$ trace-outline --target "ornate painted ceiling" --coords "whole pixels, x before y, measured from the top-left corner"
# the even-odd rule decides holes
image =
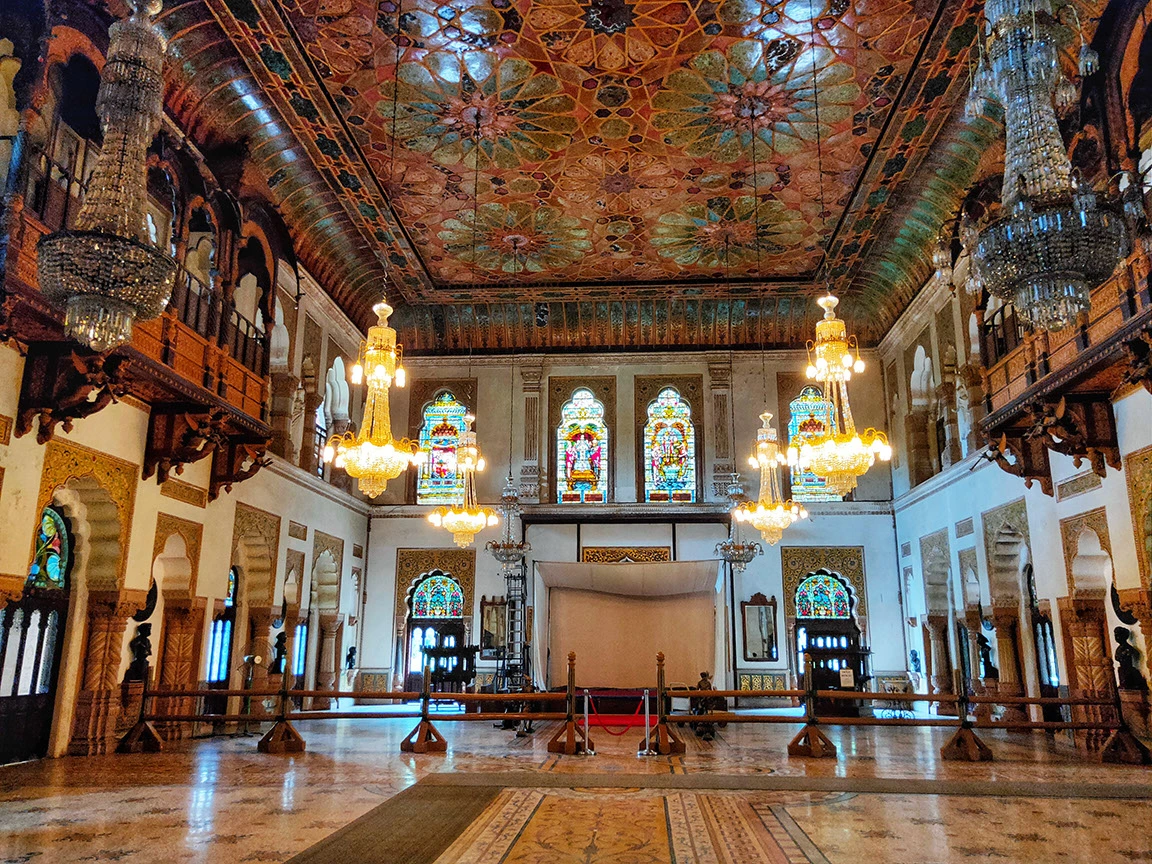
[[[696,346],[797,344],[819,312],[810,298],[833,283],[864,340],[877,340],[909,299],[891,290],[890,271],[926,272],[922,244],[908,244],[891,263],[892,213],[920,201],[907,187],[937,142],[955,142],[955,115],[968,83],[965,70],[979,15],[977,0],[303,0],[185,0],[168,19],[185,76],[211,99],[222,86],[204,78],[226,65],[199,55],[198,39],[211,29],[230,40],[251,75],[219,110],[214,126],[245,129],[281,212],[298,233],[302,259],[337,267],[356,260],[355,285],[326,286],[358,321],[384,285],[370,276],[388,270],[401,334],[411,349]],[[215,20],[199,23],[188,10],[206,8]]]

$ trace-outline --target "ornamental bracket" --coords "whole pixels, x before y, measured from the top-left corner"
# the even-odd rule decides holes
[[[246,440],[231,437],[214,450],[208,494],[209,501],[215,501],[222,492],[230,492],[234,484],[244,481],[272,463],[272,459],[266,455],[271,439],[266,437],[258,439]]]
[[[75,420],[91,416],[125,395],[129,389],[127,374],[132,362],[123,356],[95,353],[76,348],[70,343],[32,343],[28,349],[15,426],[15,435],[20,437],[32,431],[34,423],[38,424],[36,440],[45,445],[53,436],[59,424],[66,433],[71,431]]]
[[[195,406],[168,406],[154,408],[149,417],[149,428],[143,466],[143,478],[147,479],[156,474],[158,483],[166,482],[173,470],[178,474],[182,473],[184,465],[198,461],[208,456],[219,446],[225,443],[229,434],[229,411],[220,407],[206,408]]]

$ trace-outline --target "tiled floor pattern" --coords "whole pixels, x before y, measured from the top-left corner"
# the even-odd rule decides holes
[[[1098,783],[1147,790],[1152,781],[1150,769],[1092,764],[1049,744],[1045,737],[988,737],[998,760],[977,765],[940,762],[937,753],[946,736],[938,730],[886,729],[832,730],[841,755],[835,760],[791,760],[784,753],[791,729],[729,726],[712,745],[689,736],[685,756],[637,759],[630,739],[597,740],[597,757],[557,757],[546,753],[547,728],[524,740],[483,724],[452,724],[445,731],[452,748],[445,756],[400,754],[397,748],[411,721],[314,721],[303,728],[309,751],[296,757],[258,755],[254,737],[183,742],[165,753],[54,760],[0,768],[0,862],[212,862],[285,861],[426,775],[438,772],[534,772],[557,779],[565,775],[715,775],[717,790],[657,790],[507,789],[500,798],[536,801],[520,835],[525,846],[509,846],[506,861],[629,864],[633,861],[710,861],[949,862],[1089,862],[1152,861],[1152,828],[1147,801],[1074,799],[1076,783]],[[724,790],[724,777],[925,778],[1036,782],[1058,797],[991,797]],[[626,843],[637,820],[663,836],[649,858],[603,852]],[[601,827],[577,849],[563,851],[553,824]],[[466,836],[488,837],[502,825],[491,807]],[[472,854],[462,839],[449,851],[458,856]],[[635,807],[637,818],[613,819]],[[747,858],[730,857],[747,844]]]

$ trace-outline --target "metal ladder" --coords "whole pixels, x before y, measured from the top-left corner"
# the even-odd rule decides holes
[[[497,690],[518,691],[523,687],[526,675],[530,674],[531,661],[526,649],[527,574],[523,562],[505,569],[507,606],[507,636],[505,649],[498,665],[495,684]]]

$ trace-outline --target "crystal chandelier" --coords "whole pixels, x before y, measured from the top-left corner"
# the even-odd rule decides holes
[[[1003,106],[1006,146],[1001,215],[981,228],[973,257],[977,282],[1004,301],[1011,302],[1033,327],[1060,330],[1074,323],[1081,312],[1089,310],[1089,292],[1110,276],[1129,251],[1129,234],[1120,213],[1109,203],[1100,203],[1091,187],[1077,185],[1057,122],[1057,103],[1065,107],[1075,102],[1075,87],[1059,70],[1058,45],[1061,27],[1053,15],[1051,0],[988,0],[985,9],[989,35],[986,57],[982,55],[966,105],[970,117],[982,112],[986,100],[994,99]],[[1078,65],[1081,76],[1094,73],[1099,57],[1082,39]]]
[[[837,298],[830,294],[817,299],[824,312],[823,319],[816,324],[816,342],[808,341],[809,363],[806,372],[808,378],[822,383],[825,400],[832,406],[824,434],[803,440],[799,446],[792,442],[788,450],[788,463],[824,478],[827,491],[842,496],[855,489],[859,477],[866,473],[878,458],[889,462],[893,453],[884,433],[871,428],[859,433],[854,424],[847,388],[853,372],[862,373],[865,367],[855,337],[847,337],[845,322],[836,316]]]
[[[525,541],[515,539],[513,532],[515,518],[521,511],[517,492],[512,475],[509,473],[502,493],[499,511],[503,518],[503,527],[501,539],[488,542],[485,548],[506,570],[520,563],[531,548],[531,544]]]
[[[763,550],[760,544],[754,541],[743,541],[741,537],[740,520],[735,517],[735,511],[745,498],[737,473],[732,473],[727,490],[727,496],[732,506],[733,518],[730,524],[729,537],[716,545],[715,552],[721,559],[730,564],[734,572],[743,573],[750,562],[757,556],[762,554]]]
[[[475,474],[485,469],[485,461],[480,454],[475,433],[470,427],[475,418],[470,413],[464,416],[465,429],[460,434],[457,449],[457,470],[462,474],[464,482],[462,500],[449,507],[439,506],[429,514],[428,519],[434,526],[444,528],[451,533],[457,546],[464,548],[470,546],[476,535],[486,527],[498,525],[499,517],[495,510],[478,505],[475,487]]]
[[[177,266],[170,256],[149,244],[145,218],[146,182],[146,154],[162,116],[164,39],[150,19],[161,10],[161,0],[130,0],[131,15],[110,27],[110,43],[97,101],[104,139],[74,227],[43,237],[38,246],[38,271],[41,290],[49,300],[65,306],[65,329],[68,336],[96,351],[105,351],[131,340],[133,321],[157,318],[164,311],[173,287]]]
[[[763,539],[770,545],[775,545],[781,538],[784,531],[798,520],[807,518],[807,511],[789,499],[784,501],[779,473],[779,467],[787,461],[781,451],[776,429],[771,426],[771,413],[765,412],[759,415],[763,425],[757,430],[757,441],[749,463],[760,471],[760,486],[758,499],[755,503],[749,502],[742,503],[733,510],[733,516],[737,523],[747,522],[760,531]]]
[[[360,356],[351,373],[352,384],[358,385],[367,380],[367,390],[362,422],[358,432],[348,431],[330,438],[323,452],[323,461],[345,470],[348,475],[358,480],[359,489],[371,499],[384,492],[388,481],[396,478],[410,465],[420,464],[416,443],[408,439],[394,439],[391,431],[389,390],[394,380],[398,387],[404,387],[406,375],[401,363],[401,347],[396,344],[396,331],[387,322],[394,309],[386,302],[380,302],[372,307],[378,318],[377,324],[369,328],[366,340],[361,346]]]

